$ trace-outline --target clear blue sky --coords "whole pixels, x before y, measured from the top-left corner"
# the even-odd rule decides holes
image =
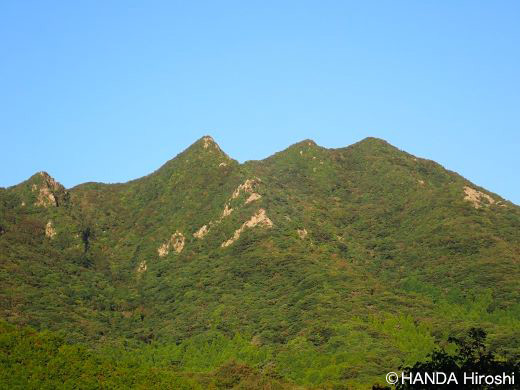
[[[311,138],[324,147],[343,147],[368,136],[379,137],[410,153],[433,160],[520,205],[520,1],[267,1],[4,1],[0,2],[0,126],[2,161],[0,186],[11,186],[44,169],[69,188],[84,181],[122,182],[150,173],[206,133],[212,135],[227,154],[240,161],[264,158],[302,139]]]

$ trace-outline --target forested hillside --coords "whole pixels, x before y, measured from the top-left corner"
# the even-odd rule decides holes
[[[385,373],[425,359],[438,343],[453,348],[445,340],[465,334],[469,328],[485,328],[489,350],[504,359],[520,360],[520,207],[440,166],[402,151],[379,139],[369,138],[343,149],[325,149],[307,139],[266,159],[240,164],[226,155],[208,135],[146,177],[120,184],[86,183],[68,190],[43,171],[16,186],[0,189],[0,315],[2,319],[0,341],[3,388],[51,388],[83,378],[86,388],[140,387],[201,388],[370,388],[373,383],[384,383]]]

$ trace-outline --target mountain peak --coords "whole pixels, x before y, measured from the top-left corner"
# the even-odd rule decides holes
[[[346,147],[348,149],[355,149],[363,151],[366,153],[374,153],[385,152],[385,153],[392,152],[396,152],[401,150],[388,142],[386,140],[374,137],[367,137],[353,144]]]
[[[297,144],[307,144],[309,146],[317,146],[316,142],[314,140],[310,139],[305,139],[301,141]]]
[[[278,153],[282,153],[285,151],[298,151],[302,149],[306,149],[314,148],[318,147],[318,146],[315,141],[314,141],[310,139],[305,139],[303,140],[293,144],[288,147],[283,151]]]
[[[363,144],[382,145],[392,145],[383,139],[375,137],[367,137],[356,143],[359,144]]]
[[[204,148],[208,148],[211,145],[216,145],[218,146],[212,137],[208,135],[206,135],[202,137],[201,140],[203,142]]]
[[[292,145],[293,147],[304,146],[313,147],[318,146],[314,140],[310,139],[305,139],[303,140],[298,142]]]
[[[55,190],[63,188],[63,186],[57,181],[48,173],[45,171],[39,171],[32,175],[28,180],[29,183],[33,184],[42,185],[46,187],[51,188]]]
[[[45,171],[41,171],[34,174],[26,181],[16,186],[16,187],[24,190],[28,194],[32,194],[34,198],[34,204],[38,206],[48,207],[51,206],[58,206],[61,200],[65,198],[67,192],[63,185],[57,181]]]
[[[188,150],[198,151],[202,151],[208,153],[212,153],[216,151],[217,155],[221,155],[227,158],[225,159],[230,159],[230,157],[222,150],[218,144],[214,139],[214,138],[209,135],[204,135],[188,148]]]
[[[204,136],[199,139],[199,140],[194,143],[197,145],[201,144],[204,149],[210,149],[214,148],[220,150],[221,150],[219,146],[215,141],[210,135],[204,135]]]

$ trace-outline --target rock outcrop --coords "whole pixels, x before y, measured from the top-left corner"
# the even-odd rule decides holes
[[[45,235],[46,237],[51,239],[55,237],[56,235],[56,231],[54,227],[53,226],[52,221],[49,220],[46,225],[45,230]]]
[[[297,229],[298,236],[302,239],[305,239],[307,237],[308,233],[306,229],[304,228],[302,229]]]
[[[157,249],[158,253],[160,257],[164,257],[168,255],[172,248],[176,253],[181,253],[184,247],[185,243],[185,237],[180,231],[176,231],[170,238]]]
[[[468,186],[464,186],[464,191],[465,195],[464,200],[471,202],[473,204],[474,208],[478,209],[485,205],[487,206],[495,203],[495,200],[490,196],[480,191],[474,189]],[[483,200],[485,200],[484,202],[483,204]]]
[[[31,188],[32,192],[35,192],[37,197],[35,204],[36,206],[47,207],[55,207],[59,206],[59,198],[58,194],[66,194],[65,188],[53,178],[45,172],[39,172],[40,179],[38,184],[34,183]]]
[[[139,265],[136,271],[136,272],[140,274],[141,273],[145,272],[147,269],[147,264],[146,260],[143,260]]]
[[[265,209],[262,208],[257,211],[248,221],[244,222],[240,228],[235,231],[233,237],[222,243],[220,247],[226,247],[232,244],[237,240],[238,240],[241,234],[244,230],[258,226],[261,226],[267,228],[271,228],[273,225],[272,221],[267,217]]]

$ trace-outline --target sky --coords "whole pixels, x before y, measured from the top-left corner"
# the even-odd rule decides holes
[[[2,156],[0,186],[11,186],[44,169],[68,188],[87,181],[123,182],[151,173],[201,137],[209,133],[227,154],[240,161],[264,158],[304,139],[312,139],[323,147],[344,147],[369,136],[382,138],[401,149],[431,160],[520,205],[520,1],[493,1],[397,1],[288,1],[128,1],[25,1],[7,0],[0,2],[0,148]]]

